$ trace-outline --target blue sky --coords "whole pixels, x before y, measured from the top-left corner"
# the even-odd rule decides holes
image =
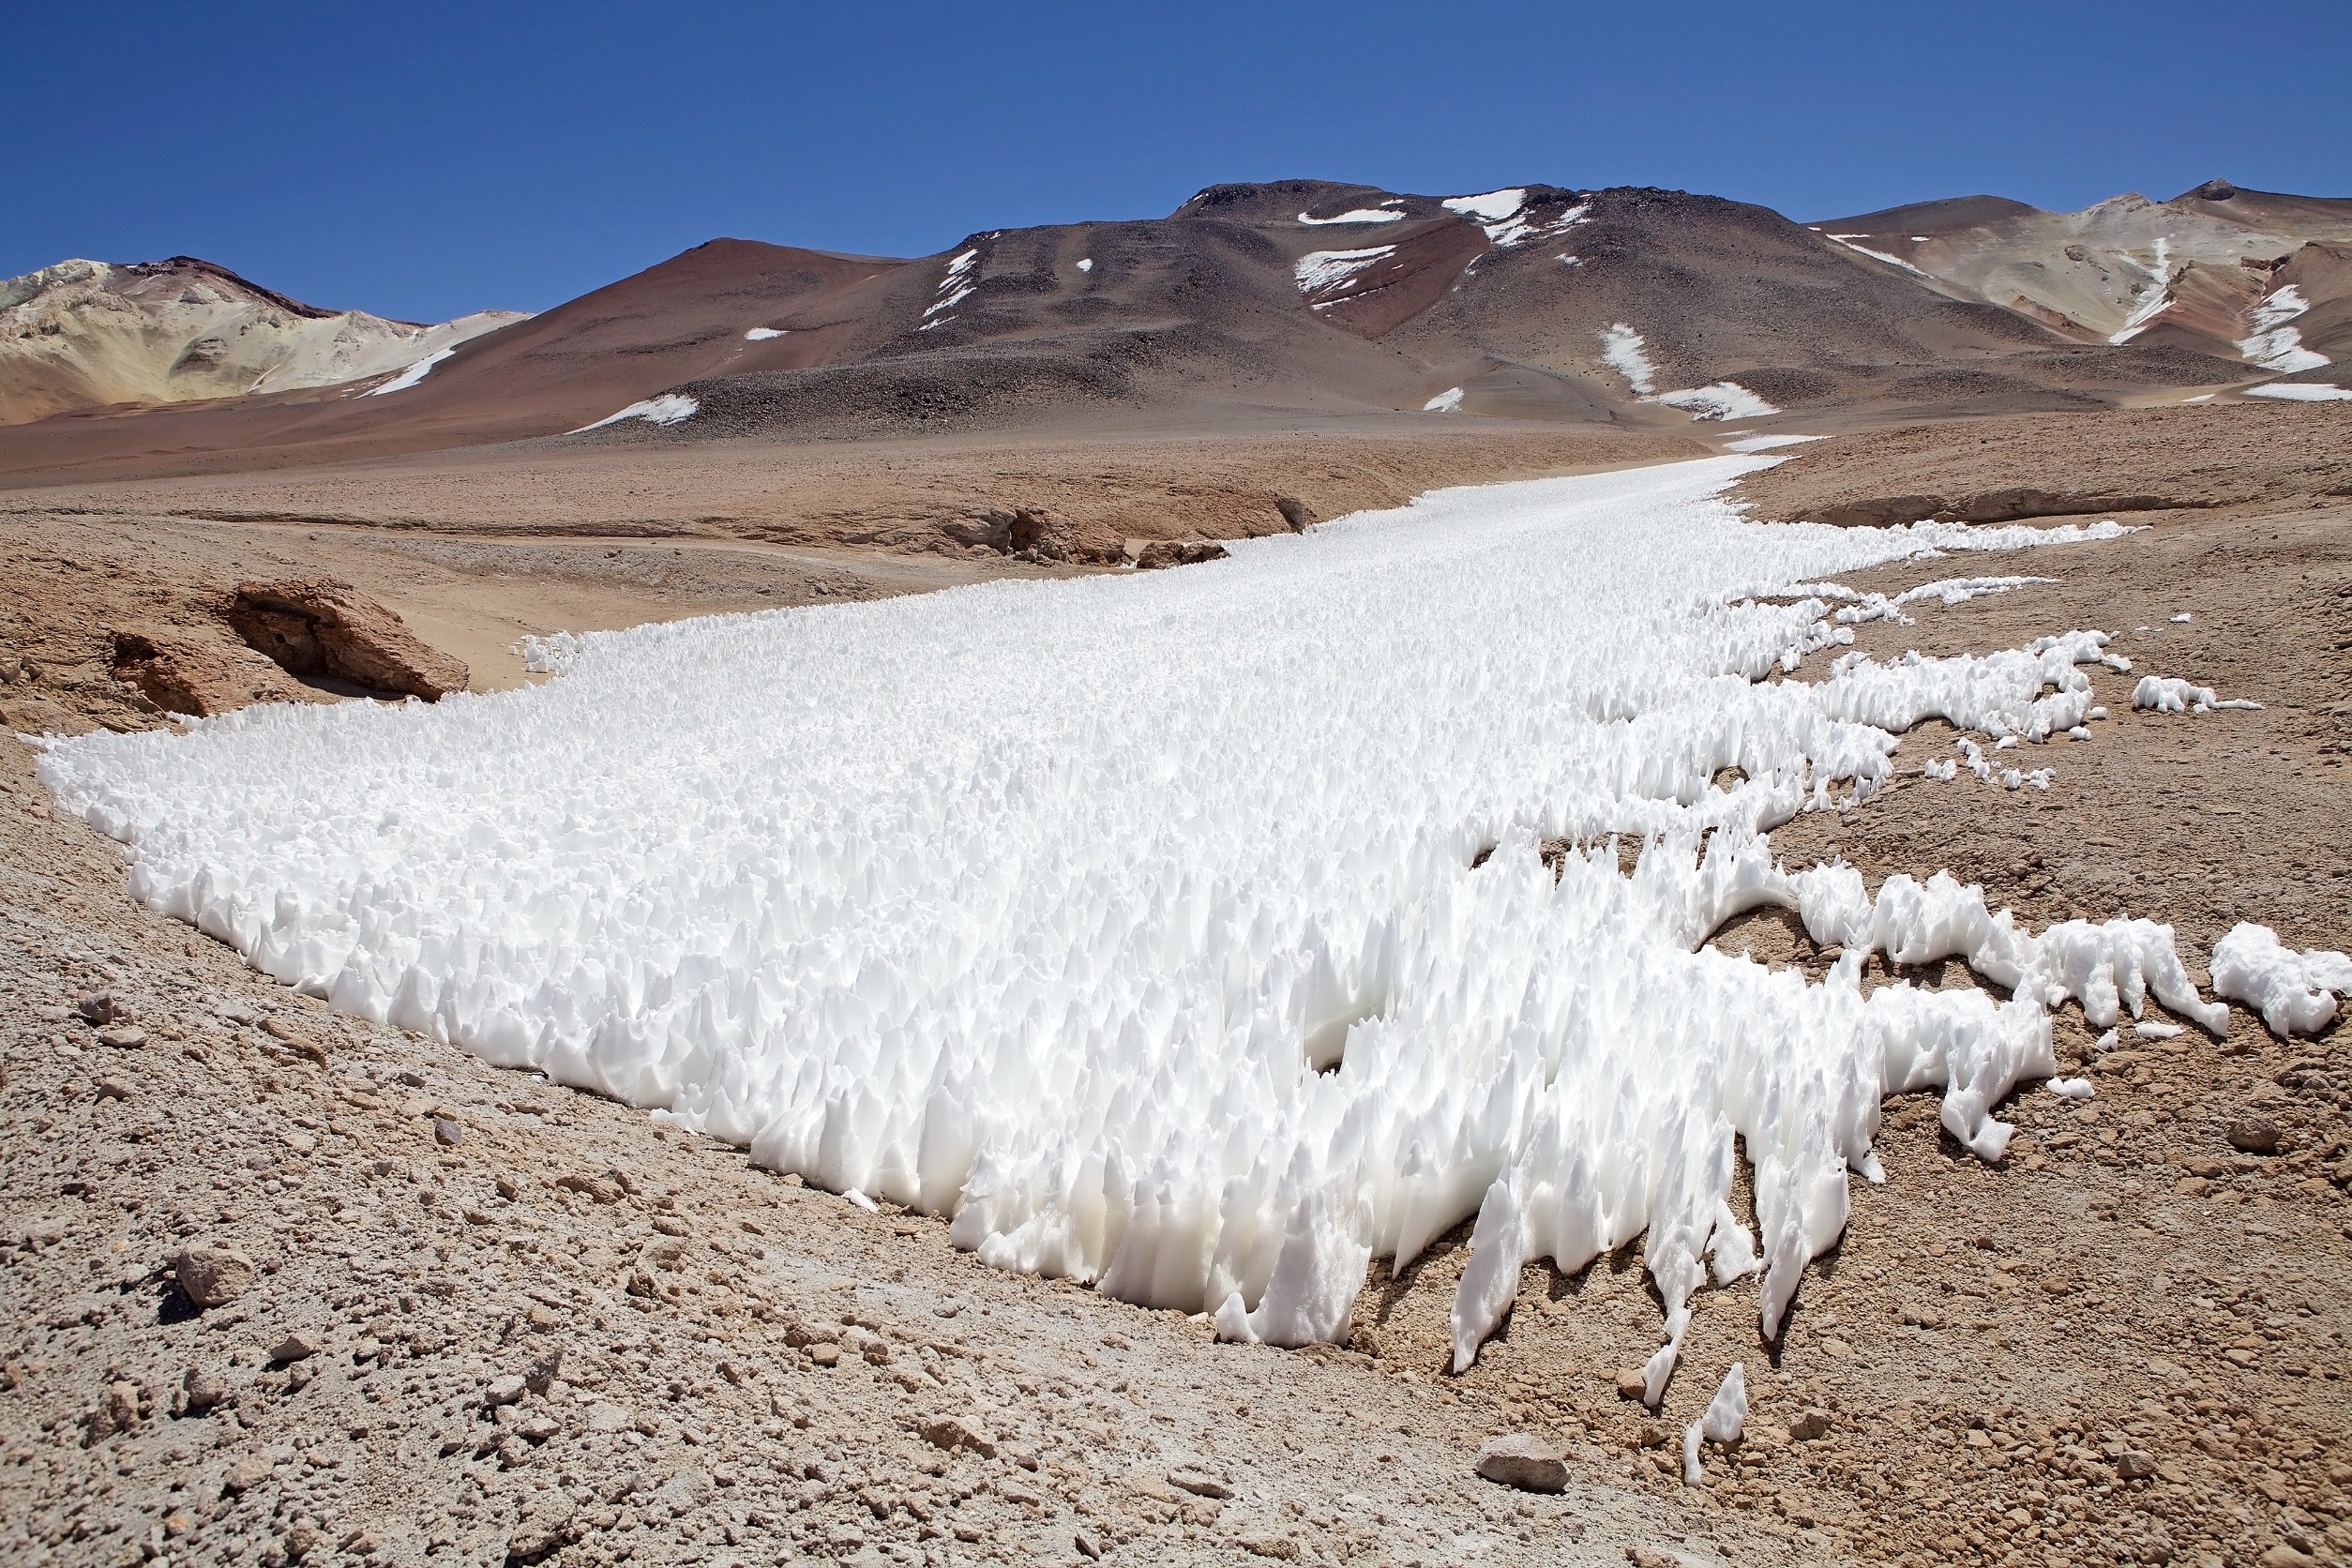
[[[349,5],[18,7],[6,24],[0,277],[75,255],[121,261],[192,252],[315,303],[430,320],[482,307],[543,309],[720,234],[872,254],[930,254],[979,228],[1163,214],[1208,183],[1310,174],[1442,194],[1523,182],[1659,185],[1732,196],[1812,219],[1937,196],[1989,191],[2069,209],[2128,188],[2165,198],[2216,174],[2259,188],[2352,196],[2352,5],[2290,4],[2253,12],[2163,0],[1833,4],[1222,4],[1135,8],[1101,4],[681,5]]]

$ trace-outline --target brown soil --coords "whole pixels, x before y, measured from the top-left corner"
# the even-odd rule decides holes
[[[54,820],[9,741],[0,807],[0,985],[22,1003],[0,1018],[10,1160],[0,1175],[8,1392],[0,1395],[6,1550],[23,1561],[225,1560],[369,1560],[776,1561],[794,1552],[870,1561],[1371,1560],[1438,1562],[1599,1560],[2254,1563],[2352,1558],[2352,1415],[2343,1380],[2352,1311],[2344,1030],[2288,1045],[2234,1009],[2229,1040],[2137,1037],[2097,1056],[2077,1014],[2059,1018],[2060,1048],[2098,1082],[2088,1105],[2027,1087],[2002,1111],[2022,1132],[1991,1168],[1939,1138],[1929,1096],[1890,1105],[1883,1187],[1862,1186],[1847,1241],[1810,1270],[1784,1343],[1756,1344],[1753,1282],[1701,1296],[1686,1364],[1748,1364],[1749,1440],[1685,1490],[1666,1455],[1712,1390],[1680,1380],[1656,1418],[1616,1397],[1615,1376],[1652,1348],[1658,1313],[1635,1259],[1620,1255],[1569,1279],[1530,1268],[1511,1326],[1466,1377],[1444,1376],[1445,1320],[1464,1237],[1364,1293],[1356,1350],[1290,1354],[1209,1345],[1201,1325],[990,1271],[950,1250],[936,1221],[852,1211],[622,1109],[318,1010],[122,897],[118,852],[76,822]],[[1948,867],[2035,926],[2073,913],[2173,919],[2192,969],[2236,917],[2265,920],[2292,943],[2352,947],[2352,504],[2313,492],[2143,515],[2150,530],[2108,543],[1885,568],[1848,584],[1883,591],[1981,570],[2060,580],[1859,631],[1865,652],[1983,650],[2080,626],[2106,628],[2137,667],[2263,701],[2261,712],[2134,716],[2125,676],[2092,671],[2114,719],[2028,759],[2058,771],[2048,793],[1911,778],[1856,811],[1800,818],[1774,836],[1791,863],[1843,853],[1871,880]],[[1922,490],[1966,491],[2008,472],[1955,426],[1931,449],[1913,432],[1825,443],[1747,490],[1817,484],[1815,506],[1882,493],[1892,473]],[[2144,428],[2119,416],[1999,431],[2003,452],[2046,437],[2033,483],[2159,490],[2170,470],[2127,454]],[[160,1265],[184,1240],[234,1244],[265,1271],[246,1298],[194,1317],[174,1303]],[[1469,1463],[1484,1438],[1527,1428],[1566,1442],[1571,1493],[1532,1500],[1475,1480]],[[1756,919],[1719,933],[1718,945],[1817,970],[1829,960],[1781,921]],[[144,1044],[111,1049],[62,1008],[100,986],[126,999]],[[996,1458],[939,1450],[912,1427],[948,1413],[997,1442]],[[230,1399],[207,1417],[168,1413],[191,1366],[222,1378]],[[2279,1155],[2237,1154],[2221,1129],[2252,1112],[2284,1130]],[[489,1391],[564,1345],[549,1391],[493,1407]],[[2341,451],[2344,426],[2257,409],[2287,430]],[[813,1327],[852,1342],[830,1370],[790,1343]],[[265,1352],[295,1329],[315,1333],[319,1355],[272,1369]],[[1949,753],[1932,726],[1907,739],[1903,765]],[[430,550],[568,547],[427,535]],[[93,519],[77,538],[171,536]],[[1226,1500],[1171,1488],[1214,1470]]]
[[[1877,525],[1931,518],[1983,522],[2076,515],[2215,508],[2235,511],[2352,497],[2352,405],[2208,404],[1926,424],[1834,436],[1790,450],[1781,466],[1743,480],[1739,492],[1759,519]]]

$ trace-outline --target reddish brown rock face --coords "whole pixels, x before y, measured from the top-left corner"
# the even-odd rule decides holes
[[[465,687],[470,674],[464,663],[420,641],[394,611],[345,583],[325,578],[240,583],[226,619],[247,642],[295,676],[340,680],[370,690],[420,697],[430,701]]]

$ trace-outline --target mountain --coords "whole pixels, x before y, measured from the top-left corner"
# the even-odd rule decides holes
[[[259,286],[217,264],[183,255],[158,262],[120,264],[75,259],[0,282],[0,423],[19,423],[70,410],[122,403],[160,403],[242,396],[342,383],[392,370],[524,318],[517,312],[485,311],[430,325],[313,307]]]
[[[1464,415],[1663,428],[1799,415],[1833,420],[2025,412],[2199,395],[2260,380],[2303,360],[2242,341],[2258,321],[2301,304],[2288,335],[2308,345],[2342,331],[2341,203],[2205,188],[2163,207],[2127,197],[2078,215],[2054,215],[1991,196],[1935,202],[1811,227],[1759,206],[1677,191],[1531,185],[1449,198],[1320,180],[1211,186],[1164,218],[987,231],[921,260],[855,257],[735,239],[716,240],[535,317],[474,338],[413,348],[340,384],[251,388],[223,401],[141,410],[85,409],[0,431],[0,475],[96,476],[338,460],[490,443],[838,438],[985,428],[1259,427],[1271,420]]]
[[[2173,346],[2189,352],[2237,359],[2261,370],[2293,375],[2352,354],[2352,201],[2253,191],[2215,179],[2166,203],[2126,193],[2075,213],[2052,213],[1998,198],[1980,196],[1914,204],[1812,225],[1815,230],[1862,254],[1930,281],[1959,298],[1991,303],[2025,315],[2076,341]]]

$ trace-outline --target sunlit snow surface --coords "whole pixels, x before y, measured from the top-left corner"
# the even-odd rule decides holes
[[[2180,971],[2168,927],[2124,920],[2027,933],[1950,878],[1892,878],[1874,897],[1850,867],[1778,868],[1760,828],[1854,800],[1892,774],[1896,732],[1932,715],[2030,746],[2089,717],[2102,638],[2080,632],[1984,657],[1805,665],[1853,636],[1804,583],[1929,551],[2115,538],[2122,529],[1775,527],[1744,522],[1715,492],[1769,460],[1734,459],[1437,493],[1411,506],[1230,547],[1231,559],[1175,571],[989,584],[921,596],[660,625],[564,640],[545,654],[565,671],[539,688],[422,703],[260,707],[169,732],[53,741],[41,775],[69,807],[132,846],[131,892],[335,1005],[674,1115],[821,1184],[954,1214],[951,1239],[1001,1267],[1091,1279],[1123,1300],[1214,1312],[1228,1335],[1289,1343],[1343,1336],[1372,1256],[1408,1259],[1475,1213],[1480,1239],[1455,1318],[1470,1350],[1509,1307],[1522,1258],[1575,1267],[1638,1235],[1668,1315],[1650,1389],[1661,1391],[1710,1259],[1718,1282],[1763,1267],[1766,1332],[1847,1218],[1847,1171],[1877,1175],[1870,1145],[1886,1093],[1944,1085],[1944,1126],[1988,1158],[2008,1136],[1989,1111],[2018,1081],[2054,1073],[2047,1007],[2072,994],[2101,1029],[2155,991],[2174,1013],[2220,1026]],[[1726,917],[1770,903],[1849,955],[1822,985],[1701,945]],[[1866,947],[1915,963],[1954,953],[2014,996],[1858,984]],[[1729,1209],[1735,1133],[1754,1165],[1755,1234]],[[1546,838],[1576,842],[1556,878],[1537,855]],[[1608,836],[1649,840],[1628,879]]]
[[[364,396],[388,395],[410,389],[420,384],[436,365],[450,358],[457,350],[453,348],[444,348],[406,367],[391,379],[369,390]]]

